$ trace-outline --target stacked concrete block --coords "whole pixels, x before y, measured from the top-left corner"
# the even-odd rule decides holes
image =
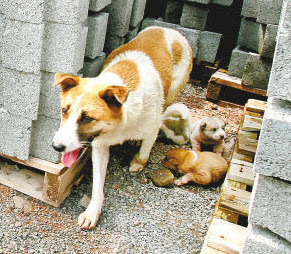
[[[183,2],[178,0],[168,0],[167,3],[165,11],[164,19],[165,21],[171,23],[178,24],[180,23],[180,19],[182,15],[183,7]]]
[[[100,11],[110,4],[111,4],[112,0],[90,0],[89,6],[89,10],[94,12],[98,12]]]
[[[290,253],[291,245],[291,226],[289,216],[291,208],[291,169],[290,165],[291,157],[290,149],[291,143],[291,88],[290,84],[285,82],[291,78],[290,67],[291,52],[290,49],[290,38],[291,30],[285,27],[290,27],[291,13],[289,7],[291,2],[283,1],[282,10],[278,31],[276,48],[267,92],[269,97],[266,110],[264,116],[254,164],[254,170],[257,175],[253,188],[250,207],[249,224],[242,254],[261,253]]]
[[[138,26],[142,20],[144,16],[144,13],[146,4],[146,0],[134,0],[132,10],[130,24],[130,26],[134,28]]]
[[[96,77],[100,72],[104,63],[106,55],[103,51],[101,54],[94,59],[92,60],[88,59],[84,62],[83,75],[85,77]]]
[[[242,18],[237,44],[241,51],[245,51],[245,53],[240,55],[242,56],[239,67],[241,69],[237,71],[237,65],[236,65],[238,57],[237,50],[233,50],[233,51],[229,66],[229,75],[235,76],[243,79],[245,85],[262,89],[267,91],[268,82],[270,74],[270,68],[274,53],[276,42],[278,26],[278,21],[280,14],[282,4],[282,0],[269,0],[265,1],[259,0],[252,1],[244,0],[242,10],[241,12]],[[258,70],[263,70],[263,74],[264,78],[257,79]],[[245,61],[245,54],[257,54],[255,55],[249,55],[247,61]],[[241,67],[244,62],[245,64],[243,73]]]

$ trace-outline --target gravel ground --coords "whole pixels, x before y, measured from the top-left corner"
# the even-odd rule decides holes
[[[146,179],[146,173],[152,170],[162,168],[161,159],[169,149],[176,146],[160,137],[152,150],[151,156],[143,173],[135,176],[129,176],[128,165],[134,153],[133,147],[128,144],[112,148],[105,186],[106,199],[101,217],[95,229],[90,231],[80,230],[77,224],[78,215],[85,209],[80,203],[81,198],[91,195],[92,180],[91,173],[87,174],[79,186],[73,189],[72,193],[59,208],[55,208],[0,184],[0,253],[129,253],[199,253],[203,243],[220,190],[220,186],[214,186],[206,188],[194,185],[170,188],[158,188]],[[205,100],[205,88],[188,85],[177,100],[184,102],[191,110],[193,120],[206,115],[219,115],[228,121],[227,132],[228,138],[235,137],[242,112],[239,108],[223,108]],[[19,205],[19,200],[24,203]]]

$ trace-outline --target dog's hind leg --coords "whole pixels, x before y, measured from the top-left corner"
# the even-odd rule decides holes
[[[204,171],[203,173],[199,172],[188,173],[181,177],[179,179],[174,181],[175,185],[180,186],[188,183],[189,182],[194,182],[198,184],[205,185],[206,185],[210,184],[212,180],[211,175],[212,174],[208,171]]]
[[[148,159],[152,148],[154,143],[155,143],[157,137],[158,131],[155,131],[153,135],[149,136],[146,138],[142,140],[142,143],[139,152],[136,154],[135,155],[130,164],[129,170],[131,174],[132,173],[133,173],[142,171]]]

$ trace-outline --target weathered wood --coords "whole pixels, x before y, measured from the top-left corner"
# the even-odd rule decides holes
[[[228,179],[238,182],[244,183],[250,186],[253,186],[254,180],[253,169],[252,163],[249,163],[247,162],[234,159],[233,159],[230,164],[228,176]]]
[[[219,100],[218,105],[223,107],[227,107],[236,108],[244,109],[244,106],[230,102],[222,100]]]
[[[249,99],[247,103],[245,108],[247,112],[248,111],[249,111],[257,113],[263,114],[267,106],[267,102],[265,101],[257,100],[253,99]]]
[[[205,241],[207,242],[207,246],[222,252],[222,253],[235,254],[239,254],[242,249],[246,233],[246,228],[226,221],[219,219],[213,218],[208,231]]]
[[[250,154],[255,154],[257,149],[258,141],[258,140],[246,137],[242,135],[238,135],[238,141],[237,139],[238,145],[238,151],[243,152],[241,153],[246,153],[250,152]]]
[[[49,162],[38,158],[33,157],[29,157],[28,160],[19,160],[18,158],[5,155],[1,153],[0,152],[0,156],[7,159],[11,160],[15,162],[23,165],[41,170],[52,174],[59,175],[61,174],[67,169],[63,164],[59,163],[56,164],[56,163]]]
[[[207,88],[206,98],[208,99],[217,101],[219,98],[219,97],[222,87],[221,85],[209,82]]]
[[[254,132],[239,130],[238,135],[239,135],[249,138],[256,140],[258,139],[258,132]]]
[[[239,214],[239,215],[248,216],[249,212],[249,206],[251,194],[250,192],[246,191],[233,187],[228,187],[223,189],[218,202],[219,202],[219,207],[220,207],[231,212]]]
[[[261,129],[262,122],[262,118],[259,118],[248,115],[245,115],[241,130],[246,131],[260,131]]]

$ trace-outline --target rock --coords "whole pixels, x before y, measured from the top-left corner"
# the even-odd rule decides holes
[[[161,187],[173,187],[174,185],[174,176],[170,170],[158,169],[149,173],[148,176],[153,182],[156,186]]]
[[[87,208],[87,206],[88,206],[90,202],[90,198],[86,195],[85,194],[79,202],[79,205],[84,207]]]
[[[27,200],[19,196],[14,196],[13,199],[15,207],[15,208],[22,209],[24,212],[29,213],[33,210],[33,206],[32,206],[31,202],[30,202]]]

